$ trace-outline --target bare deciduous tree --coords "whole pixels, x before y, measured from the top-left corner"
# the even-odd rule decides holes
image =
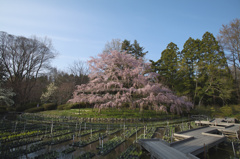
[[[111,42],[107,42],[105,45],[104,51],[102,52],[106,53],[110,53],[110,52],[115,50],[120,52],[122,47],[122,43],[120,39],[112,39],[112,41]]]
[[[36,82],[37,77],[46,69],[50,68],[50,62],[56,55],[55,50],[54,50],[50,40],[46,38],[43,40],[36,37],[31,38],[27,38],[20,36],[16,36],[8,34],[5,32],[0,32],[0,55],[3,65],[6,70],[6,75],[9,83],[16,95],[15,104],[19,104],[27,102],[30,93]]]
[[[85,83],[89,82],[88,81],[87,75],[89,74],[89,69],[87,63],[83,61],[79,60],[78,61],[74,61],[74,63],[73,64],[69,66],[70,73],[76,77],[75,84],[80,84],[78,85]]]
[[[237,90],[237,94],[238,98],[240,95],[239,80],[240,80],[239,77],[238,73],[240,69],[240,19],[235,19],[228,25],[222,25],[222,27],[220,30],[220,35],[218,36],[218,40],[223,49],[227,52],[226,53],[229,64],[233,66],[233,75],[235,83]]]

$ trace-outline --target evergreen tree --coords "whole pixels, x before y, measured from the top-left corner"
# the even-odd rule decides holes
[[[137,59],[142,58],[148,53],[148,51],[144,52],[143,53],[144,48],[142,46],[141,48],[139,44],[136,39],[135,41],[134,39],[134,43],[132,44],[129,43],[131,42],[125,39],[122,44],[122,51],[126,51],[127,53],[132,55],[133,56]]]
[[[174,89],[174,86],[177,80],[178,61],[179,47],[178,49],[177,45],[172,42],[170,43],[169,43],[167,47],[161,54],[161,58],[157,61],[156,62],[152,61],[152,69],[156,71],[156,72],[160,74],[160,81],[171,88],[172,89]]]
[[[206,98],[204,103],[208,103],[215,104],[217,99],[220,98],[224,104],[226,100],[226,99],[230,98],[232,80],[230,78],[228,70],[227,62],[225,57],[224,52],[220,51],[220,48],[213,34],[207,32],[203,35],[200,48],[200,53],[198,56],[199,62],[198,60],[197,67],[198,69],[196,73],[197,77],[197,86],[195,89],[199,103],[200,106],[203,99],[204,98]]]
[[[180,56],[181,58],[179,62],[179,81],[177,85],[178,88],[177,89],[178,93],[184,95],[188,96],[191,100],[194,100],[194,96],[196,81],[196,72],[199,52],[200,52],[200,45],[201,41],[199,39],[195,40],[190,37],[185,43],[181,52]]]
[[[203,35],[202,40],[189,38],[185,43],[181,52],[179,52],[176,44],[172,43],[168,44],[167,48],[163,51],[160,59],[155,62],[150,60],[152,70],[160,74],[160,81],[178,93],[177,95],[186,96],[196,104],[200,105],[203,104],[216,104],[220,105],[224,104],[231,98],[233,87],[233,81],[228,67],[226,58],[224,52],[220,50],[218,43],[212,33],[207,32]]]

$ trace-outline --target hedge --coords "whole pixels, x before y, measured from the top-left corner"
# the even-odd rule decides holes
[[[44,111],[44,109],[41,105],[41,107],[40,107],[31,108],[24,111],[27,113],[34,113],[42,111]]]
[[[6,106],[0,106],[0,114],[3,114],[8,112]]]
[[[58,111],[59,110],[63,110],[76,109],[82,108],[86,108],[91,104],[85,103],[72,103],[74,104],[67,103],[69,104],[65,104],[57,106]]]
[[[37,107],[38,103],[29,103],[16,107],[16,111],[18,112],[22,112],[28,109],[32,108]]]
[[[43,104],[42,106],[44,109],[45,110],[55,110],[57,107],[58,106],[54,103],[45,103],[47,104]]]

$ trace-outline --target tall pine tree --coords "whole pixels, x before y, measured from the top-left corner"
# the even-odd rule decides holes
[[[228,69],[227,62],[225,57],[224,52],[221,51],[219,46],[218,43],[212,33],[207,32],[203,35],[200,48],[200,54],[198,55],[197,72],[196,71],[197,79],[197,86],[195,89],[196,94],[196,98],[198,98],[198,105],[202,105],[203,100],[205,104],[223,104],[227,101],[226,100],[230,98],[232,81],[229,74]]]
[[[162,51],[160,60],[156,61],[157,62],[152,61],[152,68],[157,72],[160,74],[160,81],[172,89],[174,89],[177,79],[178,61],[179,47],[178,49],[177,45],[172,42],[168,44],[167,48],[163,51]]]
[[[202,40],[189,38],[185,43],[181,52],[177,51],[179,50],[176,44],[172,43],[168,44],[167,48],[163,51],[160,59],[155,62],[151,60],[152,66],[151,66],[154,71],[160,74],[160,81],[178,93],[178,95],[182,95],[186,96],[197,105],[201,105],[216,104],[221,105],[226,104],[231,97],[233,87],[232,83],[232,78],[228,67],[226,58],[224,52],[221,51],[219,45],[212,33],[207,32],[203,35]]]
[[[179,74],[178,72],[179,81],[177,85],[178,89],[177,87],[178,94],[184,95],[189,97],[191,99],[190,100],[194,101],[195,92],[196,82],[196,71],[197,67],[198,57],[200,50],[200,45],[201,41],[199,39],[195,40],[190,37],[185,43],[181,52],[179,62]]]
[[[148,51],[144,52],[143,50],[145,49],[142,47],[141,48],[139,44],[136,39],[135,41],[134,39],[134,43],[132,44],[129,43],[131,42],[125,39],[122,44],[122,51],[126,51],[127,53],[132,55],[133,56],[137,59],[142,58],[148,53]]]

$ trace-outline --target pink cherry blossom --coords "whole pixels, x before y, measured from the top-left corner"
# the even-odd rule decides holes
[[[129,54],[125,52],[112,51],[112,52],[108,54],[104,53],[100,54],[96,58],[92,57],[88,62],[90,70],[89,79],[90,77],[90,82],[87,84],[78,85],[73,93],[73,98],[67,102],[74,103],[83,102],[87,103],[94,104],[94,108],[98,108],[99,110],[107,108],[121,108],[124,103],[128,103],[132,109],[140,108],[141,111],[145,107],[157,111],[161,111],[166,113],[170,112],[176,114],[180,114],[184,111],[189,111],[193,108],[193,104],[189,102],[183,97],[179,97],[174,94],[170,89],[158,82],[157,78],[158,74],[154,72],[151,72],[150,65],[149,63],[145,63],[143,59],[137,59]]]

